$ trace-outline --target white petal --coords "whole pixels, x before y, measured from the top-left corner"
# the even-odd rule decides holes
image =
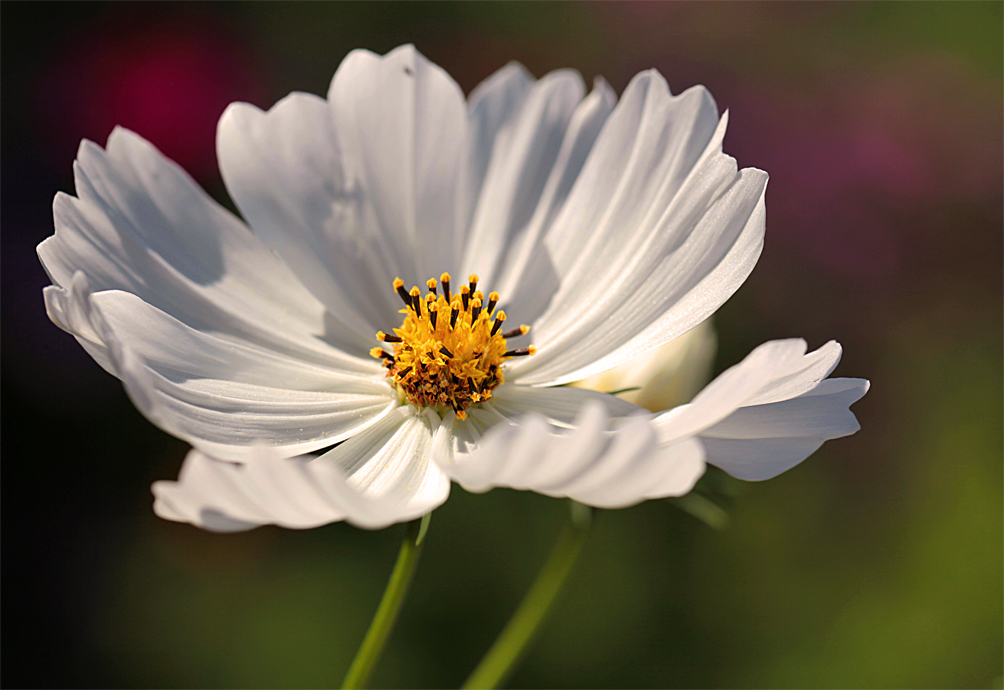
[[[270,523],[291,528],[309,528],[344,519],[360,527],[373,529],[416,518],[439,506],[449,494],[449,480],[427,459],[431,433],[428,421],[402,412],[321,457],[284,458],[269,449],[258,446],[248,464],[238,465],[217,460],[194,450],[189,453],[177,482],[156,482],[153,486],[156,513],[167,519],[187,522],[216,531],[239,531]],[[360,479],[375,464],[388,466],[381,477]]]
[[[433,460],[442,468],[458,463],[459,459],[474,451],[487,430],[497,425],[511,423],[509,419],[498,412],[491,403],[487,402],[467,410],[467,420],[458,420],[454,411],[448,410],[435,434],[433,446]]]
[[[412,519],[428,512],[444,502],[449,494],[449,479],[432,460],[432,440],[440,422],[438,416],[429,409],[420,412],[409,406],[402,406],[370,428],[345,442],[320,457],[332,471],[336,470],[349,475],[349,485],[369,499],[379,499],[393,507],[392,515],[370,516],[373,524],[385,519],[384,524]]]
[[[567,388],[534,388],[504,385],[496,389],[492,401],[469,407],[466,420],[457,420],[453,411],[449,411],[444,417],[434,440],[434,460],[443,467],[462,464],[465,457],[476,449],[482,438],[492,427],[510,425],[521,419],[541,418],[554,427],[565,428],[591,427],[600,433],[608,418],[620,420],[644,412],[639,408],[610,395],[587,390]],[[538,466],[541,478],[548,476],[549,463],[538,463],[533,452],[528,450],[526,461]],[[581,417],[585,410],[594,410],[599,419]],[[580,442],[589,444],[587,437],[579,436]]]
[[[279,102],[266,113],[251,105],[238,103],[229,106],[218,124],[217,151],[226,187],[255,234],[274,249],[336,317],[336,323],[370,342],[374,332],[401,321],[396,311],[400,304],[390,285],[401,265],[393,262],[402,255],[401,248],[392,246],[383,232],[366,224],[372,222],[365,191],[344,169],[344,154],[339,146],[330,106],[323,98],[295,92]]]
[[[67,287],[76,271],[86,273],[93,291],[120,289],[134,294],[192,327],[318,362],[354,367],[365,360],[338,351],[353,348],[332,331],[324,308],[270,250],[249,233],[242,223],[208,197],[181,169],[161,155],[154,147],[133,133],[117,127],[110,137],[107,152],[87,140],[81,144],[74,168],[77,198],[58,193],[53,204],[56,234],[39,245],[38,254],[56,286]]]
[[[811,436],[817,436],[828,439],[854,434],[860,427],[855,417],[848,408],[868,391],[869,382],[861,379],[838,378],[823,380],[810,390],[796,397],[772,403],[744,406],[713,426],[703,431],[701,436],[742,439]]]
[[[511,123],[521,110],[523,103],[535,81],[522,65],[513,62],[500,69],[476,87],[468,99],[468,140],[465,159],[458,184],[457,216],[456,227],[459,231],[456,260],[457,264],[463,259],[462,250],[466,242],[466,231],[469,227],[488,168],[497,136],[502,129],[511,127]]]
[[[841,353],[840,345],[832,341],[813,353],[805,354],[805,341],[793,339],[766,343],[757,348],[740,363],[723,373],[704,389],[691,403],[657,415],[653,423],[663,444],[671,444],[696,434],[705,447],[707,461],[742,479],[761,480],[775,476],[804,460],[826,440],[852,434],[860,427],[848,408],[866,393],[869,383],[859,379],[824,379],[836,365]]]
[[[678,96],[672,96],[664,79],[653,69],[638,75],[633,79],[604,125],[565,208],[548,234],[548,246],[563,277],[572,277],[570,271],[594,252],[605,249],[614,239],[623,242],[652,211],[653,201],[671,202],[713,139],[718,121],[717,108],[709,93],[701,87],[692,88]],[[608,233],[624,220],[633,221],[612,237]],[[588,243],[582,243],[583,227],[590,230]]]
[[[473,491],[483,491],[495,486],[529,489],[552,496],[572,498],[588,505],[605,508],[625,507],[646,499],[687,493],[704,471],[703,452],[699,442],[692,440],[670,447],[659,447],[657,435],[645,417],[637,417],[620,424],[617,431],[608,430],[610,421],[602,405],[594,401],[584,408],[572,431],[556,431],[540,415],[532,414],[521,419],[518,424],[501,424],[488,431],[472,454],[455,457],[454,464],[443,467],[452,477]]]
[[[78,341],[93,358],[108,372],[117,375],[117,369],[106,346],[100,317],[94,313],[93,306],[90,299],[91,291],[86,275],[78,270],[73,276],[66,288],[50,285],[43,289],[43,296],[48,316],[58,327],[75,336]]]
[[[656,424],[663,442],[673,441],[697,434],[714,425],[742,407],[754,404],[768,396],[775,400],[774,391],[785,389],[798,393],[813,388],[836,366],[841,350],[838,343],[831,341],[816,351],[807,355],[805,341],[800,339],[770,341],[758,347],[740,363],[725,371],[699,393],[692,403],[672,409],[657,416]]]
[[[246,461],[256,443],[265,442],[288,457],[331,445],[375,423],[397,405],[394,394],[378,374],[355,374],[317,366],[245,345],[231,343],[190,328],[128,293],[109,291],[91,297],[103,325],[103,337],[111,352],[115,371],[142,412],[162,428],[223,460]],[[131,353],[131,366],[125,366],[123,350]]]
[[[532,217],[524,229],[520,230],[510,242],[501,267],[502,273],[495,287],[503,297],[499,307],[505,309],[513,323],[534,323],[546,309],[560,284],[558,274],[543,243],[547,231],[565,202],[607,118],[616,104],[616,95],[603,79],[597,79],[592,92],[578,105],[569,122],[558,154]]]
[[[591,402],[600,404],[611,418],[620,418],[644,412],[641,408],[612,395],[584,389],[569,387],[533,388],[516,384],[507,383],[494,390],[491,404],[494,409],[504,416],[511,419],[530,413],[540,414],[551,424],[561,427],[570,427],[576,424],[575,420],[585,406]]]
[[[744,480],[753,481],[769,479],[795,466],[814,452],[824,441],[856,433],[860,426],[848,407],[861,398],[868,391],[869,381],[857,379],[827,379],[811,390],[793,399],[741,408],[717,424],[705,430],[700,437],[707,451],[707,461]]]
[[[649,270],[638,265],[663,252],[647,247],[635,255],[636,263],[625,267],[622,275],[633,277],[610,288],[612,302],[605,302],[606,315],[599,320],[595,311],[580,322],[597,324],[600,328],[581,331],[584,340],[577,344],[574,352],[560,353],[560,344],[551,375],[541,369],[533,378],[553,377],[556,384],[608,369],[681,336],[708,318],[741,286],[753,269],[762,251],[765,222],[764,198],[767,175],[759,170],[744,169],[730,188],[711,206],[683,245],[666,255],[642,283],[635,278]],[[558,374],[575,366],[582,366],[577,372]],[[623,298],[619,305],[615,296]]]
[[[216,531],[241,531],[265,524],[274,524],[291,528],[309,528],[344,519],[346,513],[334,504],[328,504],[310,472],[311,458],[284,458],[260,447],[256,452],[252,464],[240,465],[216,460],[196,450],[191,451],[186,458],[177,482],[160,481],[153,484],[152,489],[155,496],[154,511],[165,519],[188,522]]]
[[[783,375],[777,375],[769,380],[746,404],[751,405],[759,405],[786,400],[805,394],[817,388],[818,384],[828,377],[839,363],[842,353],[842,347],[835,341],[829,341],[818,349],[801,357],[797,365]]]
[[[676,337],[704,320],[736,290],[751,270],[762,248],[764,172],[752,170],[737,171],[734,160],[720,151],[727,118],[717,122],[716,104],[702,87],[673,98],[659,74],[651,72],[636,77],[608,119],[562,211],[549,230],[545,243],[563,284],[543,316],[533,325],[538,354],[512,366],[510,377],[526,384],[552,384],[574,380],[616,365]],[[589,235],[583,240],[582,228],[589,228]]]
[[[501,261],[507,248],[532,217],[560,152],[569,122],[585,91],[580,75],[573,71],[563,70],[550,73],[533,85],[517,116],[496,135],[491,156],[467,240],[461,276],[477,272],[485,286],[496,286]]]
[[[371,227],[382,234],[390,250],[401,260],[401,278],[411,284],[423,284],[425,280],[449,268],[455,257],[456,217],[458,180],[467,141],[467,113],[462,91],[449,75],[408,45],[401,47],[382,57],[356,49],[343,60],[333,79],[328,96],[343,157],[343,169],[348,180],[359,185],[371,205],[375,224]]]
[[[621,419],[642,413],[641,409],[614,396],[593,391],[561,387],[549,389],[503,385],[496,390],[491,401],[467,408],[467,420],[458,420],[452,410],[445,414],[434,441],[434,458],[442,467],[460,462],[462,457],[474,451],[484,434],[494,426],[511,424],[527,415],[538,415],[554,427],[569,428],[588,423],[580,420],[583,410],[593,408],[604,411],[603,423],[608,418]]]
[[[700,441],[704,444],[707,455],[706,459],[708,463],[720,467],[735,477],[748,481],[758,481],[772,478],[794,467],[819,449],[826,439],[814,437],[747,439],[706,438],[702,436]]]

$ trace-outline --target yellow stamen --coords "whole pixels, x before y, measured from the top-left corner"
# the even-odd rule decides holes
[[[449,294],[449,273],[440,275],[444,294],[435,293],[436,281],[431,278],[426,284],[430,291],[422,300],[418,286],[405,293],[401,279],[394,280],[394,289],[405,297],[410,308],[402,310],[403,322],[393,333],[377,332],[377,339],[394,345],[393,356],[379,347],[371,349],[371,355],[382,360],[403,399],[416,406],[435,408],[441,415],[453,409],[458,419],[465,419],[469,406],[492,399],[493,390],[504,382],[504,362],[511,357],[532,354],[533,348],[508,349],[505,336],[499,329],[507,317],[502,310],[492,313],[500,297],[497,292],[490,292],[487,310],[483,308],[484,294],[476,289],[477,275],[471,274],[469,284],[460,286],[458,294]]]

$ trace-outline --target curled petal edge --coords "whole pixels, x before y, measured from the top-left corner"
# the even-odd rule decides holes
[[[193,449],[186,458],[177,481],[157,481],[150,487],[155,497],[154,511],[160,517],[220,532],[244,531],[268,524],[295,529],[311,528],[343,520],[363,529],[378,529],[420,517],[442,504],[449,495],[449,481],[432,465],[421,479],[423,485],[412,492],[410,485],[403,490],[375,491],[373,480],[359,482],[340,455],[364,455],[375,459],[389,439],[396,438],[407,422],[425,424],[424,415],[400,415],[395,422],[359,435],[353,448],[339,454],[339,447],[321,456],[302,456],[289,458],[265,446],[255,446],[250,463],[240,464],[219,460]],[[431,446],[431,431],[427,430],[424,447]]]

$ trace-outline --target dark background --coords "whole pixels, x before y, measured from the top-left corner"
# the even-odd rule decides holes
[[[767,246],[751,279],[719,313],[717,372],[769,338],[802,336],[814,347],[834,337],[846,347],[838,375],[868,377],[874,388],[854,409],[864,428],[854,437],[831,442],[804,464],[729,501],[730,526],[716,532],[664,500],[602,514],[557,610],[512,685],[568,687],[1002,687],[1002,626],[1002,5],[998,3],[741,3],[76,4],[2,3],[2,396],[3,686],[312,687],[339,683],[385,584],[403,528],[370,533],[339,524],[309,531],[261,530],[223,537],[154,517],[149,483],[175,477],[187,447],[150,426],[130,405],[120,386],[45,317],[40,290],[48,283],[33,248],[52,232],[51,201],[57,189],[73,193],[71,164],[81,137],[103,144],[115,123],[134,129],[188,169],[216,198],[229,205],[214,161],[214,124],[230,100],[267,107],[293,89],[323,94],[341,58],[356,46],[382,53],[409,41],[453,75],[466,91],[512,59],[538,76],[562,66],[605,77],[619,93],[639,70],[656,66],[676,92],[703,82],[731,116],[725,151],[769,173]],[[523,594],[566,514],[563,502],[501,489],[478,497],[458,489],[434,518],[412,594],[374,682],[384,686],[453,687],[464,679]]]

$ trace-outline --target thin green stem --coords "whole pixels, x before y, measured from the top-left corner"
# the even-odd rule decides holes
[[[408,523],[406,536],[403,542],[396,562],[383,596],[365,637],[350,667],[342,685],[345,690],[365,688],[393,629],[414,574],[422,548],[422,543],[431,513],[422,518]]]
[[[516,668],[533,641],[577,559],[586,537],[591,519],[590,508],[576,503],[572,503],[572,521],[564,527],[545,564],[526,595],[492,646],[463,685],[464,689],[481,689],[501,687]]]

